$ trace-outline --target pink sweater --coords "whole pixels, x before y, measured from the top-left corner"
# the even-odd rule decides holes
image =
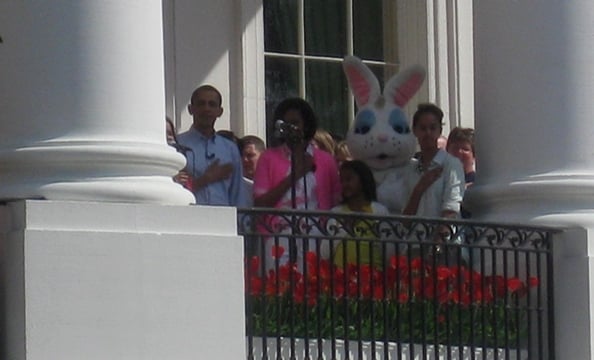
[[[318,209],[311,210],[328,210],[338,204],[341,196],[341,188],[338,173],[337,165],[333,157],[327,152],[314,148],[313,151],[313,158],[315,166],[315,172],[314,172],[316,183],[315,192],[318,203]],[[282,180],[286,178],[290,167],[290,153],[286,146],[279,146],[265,150],[259,159],[254,176],[254,185],[253,192],[255,197],[262,195],[279,184]],[[280,204],[276,203],[274,207],[278,208]]]

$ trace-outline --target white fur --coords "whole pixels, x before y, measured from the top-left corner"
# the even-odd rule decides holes
[[[343,68],[358,106],[358,110],[355,120],[351,125],[346,137],[347,144],[354,158],[366,162],[372,170],[376,179],[378,194],[378,201],[386,206],[393,213],[401,213],[407,199],[402,199],[402,185],[404,169],[409,162],[416,148],[416,140],[412,132],[410,122],[401,108],[418,91],[425,77],[425,70],[419,66],[414,66],[399,73],[388,80],[382,94],[377,79],[368,67],[359,59],[355,57],[346,57],[343,62]]]

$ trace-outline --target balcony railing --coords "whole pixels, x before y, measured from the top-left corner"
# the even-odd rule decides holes
[[[245,237],[246,259],[246,322],[248,359],[488,359],[554,359],[552,248],[551,238],[555,230],[547,228],[392,216],[388,217],[304,211],[281,211],[269,209],[239,209],[240,234]]]

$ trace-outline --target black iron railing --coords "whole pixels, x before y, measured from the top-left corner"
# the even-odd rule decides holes
[[[552,229],[532,227],[392,216],[384,217],[322,212],[279,211],[270,209],[238,209],[239,226],[246,243],[246,304],[247,350],[249,359],[434,359],[552,359],[554,355],[553,324]]]

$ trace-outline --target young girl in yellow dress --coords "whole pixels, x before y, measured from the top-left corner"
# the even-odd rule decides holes
[[[389,215],[388,209],[377,201],[377,196],[374,178],[371,170],[364,162],[357,160],[343,162],[340,167],[340,180],[342,189],[343,203],[331,209],[335,212],[350,212],[379,215]],[[360,219],[353,218],[353,222],[347,219],[337,227],[342,227],[342,234],[349,239],[335,241],[334,262],[337,266],[343,267],[346,259],[346,264],[368,264],[376,266],[381,265],[382,249],[376,241],[366,241],[378,238],[379,232],[377,220],[371,220],[365,217]],[[351,239],[360,239],[363,241],[351,240]],[[336,226],[339,222],[333,222]],[[373,251],[370,250],[373,245]]]

